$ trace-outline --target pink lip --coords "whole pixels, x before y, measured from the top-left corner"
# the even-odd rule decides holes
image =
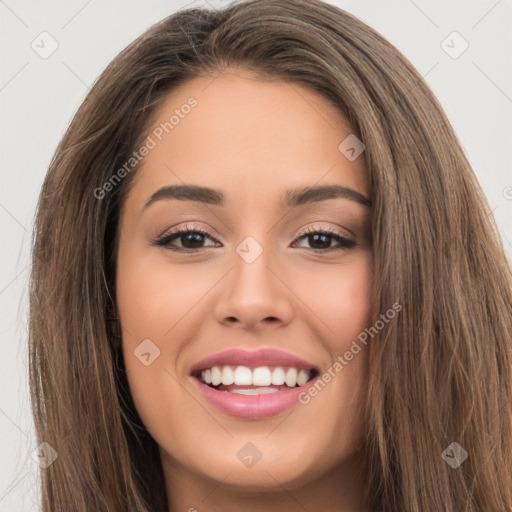
[[[214,366],[229,365],[243,365],[251,368],[261,366],[287,366],[294,367],[298,369],[317,369],[314,365],[285,352],[273,349],[262,349],[255,351],[250,351],[238,349],[231,349],[206,358],[193,366],[191,370],[192,374]]]
[[[193,377],[194,384],[208,401],[214,406],[222,412],[228,415],[244,419],[260,419],[276,415],[281,413],[295,405],[299,402],[299,394],[306,392],[309,387],[317,380],[318,376],[302,386],[270,394],[252,395],[244,395],[233,393],[226,391],[219,391],[204,384],[198,379]]]
[[[191,369],[192,379],[195,385],[208,402],[227,415],[245,419],[261,419],[279,414],[297,404],[299,395],[313,385],[318,377],[314,378],[304,385],[270,394],[252,395],[245,395],[224,391],[217,390],[203,383],[197,378],[200,371],[216,366],[229,365],[237,366],[242,365],[251,368],[262,366],[286,366],[301,369],[317,369],[314,365],[288,353],[273,349],[262,349],[255,351],[250,351],[238,349],[231,349],[206,358],[194,365]]]

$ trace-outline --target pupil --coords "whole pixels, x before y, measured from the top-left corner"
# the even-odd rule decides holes
[[[321,247],[314,247],[317,248],[323,248],[328,247],[330,246],[329,241],[330,236],[329,235],[319,234],[314,234],[309,236],[309,242],[312,247],[316,246],[315,245],[315,242],[318,242],[319,238],[322,239],[326,243],[322,244],[321,242]]]
[[[182,244],[189,247],[186,248],[196,248],[201,247],[203,235],[199,233],[190,233],[186,235],[185,236],[182,242],[187,241],[185,240],[192,242],[192,246],[189,246],[191,245],[186,243]]]

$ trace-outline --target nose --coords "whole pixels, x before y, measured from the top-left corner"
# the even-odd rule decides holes
[[[274,260],[270,261],[268,252],[264,250],[254,261],[250,262],[235,254],[233,260],[234,266],[224,280],[224,285],[215,305],[215,316],[218,321],[226,326],[257,330],[282,327],[290,322],[293,316],[292,298],[293,293],[286,283],[286,277]]]

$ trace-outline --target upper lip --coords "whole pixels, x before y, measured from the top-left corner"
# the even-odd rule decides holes
[[[285,366],[309,370],[316,369],[315,365],[288,353],[279,350],[266,348],[253,351],[249,351],[241,349],[230,349],[208,357],[193,365],[190,373],[195,373],[216,366],[229,365],[254,367],[267,366]]]

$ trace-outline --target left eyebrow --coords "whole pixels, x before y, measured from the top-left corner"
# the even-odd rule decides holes
[[[327,185],[312,188],[308,187],[300,189],[290,190],[285,193],[283,197],[282,204],[288,207],[295,207],[314,202],[337,198],[342,198],[349,199],[367,207],[371,207],[371,200],[367,198],[358,192],[350,188],[337,185]]]
[[[371,200],[367,198],[358,192],[350,188],[337,185],[326,185],[317,187],[308,187],[297,189],[288,190],[283,194],[281,202],[282,206],[292,208],[315,202],[337,198],[343,198],[351,200],[360,204],[366,207],[371,207]],[[225,196],[221,190],[195,185],[171,185],[159,189],[154,193],[151,196],[145,204],[143,209],[148,208],[152,204],[161,200],[169,200],[173,199],[178,200],[195,201],[218,206],[225,206]]]

